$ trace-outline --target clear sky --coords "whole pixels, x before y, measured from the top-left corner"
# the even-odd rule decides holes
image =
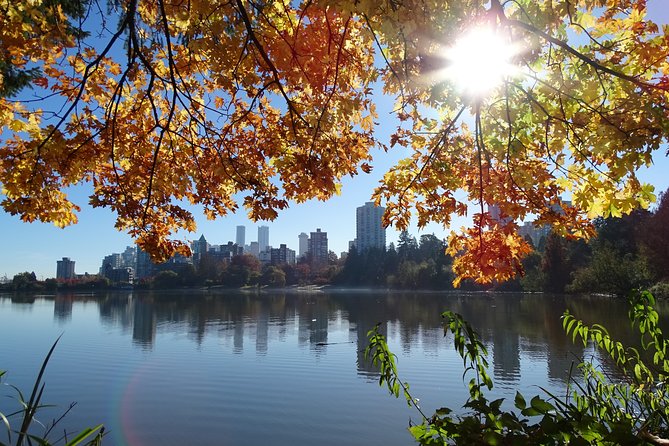
[[[87,205],[91,186],[83,185],[72,190],[70,198],[83,209],[79,215],[79,223],[64,229],[57,228],[50,224],[34,223],[29,224],[21,222],[19,218],[0,211],[0,227],[2,235],[0,262],[0,280],[4,275],[11,279],[14,274],[25,271],[34,271],[39,278],[55,277],[56,261],[63,257],[69,257],[76,262],[76,273],[97,273],[103,256],[116,252],[120,252],[133,243],[129,236],[114,229],[115,216],[107,209],[94,209]],[[385,171],[404,155],[402,148],[396,148],[389,152],[375,151],[374,171],[370,174],[362,173],[356,177],[344,179],[341,195],[326,202],[315,201],[302,204],[292,204],[290,208],[281,212],[276,221],[254,223],[248,220],[243,212],[210,222],[195,210],[198,226],[197,233],[183,236],[194,240],[203,234],[211,244],[220,244],[235,240],[236,225],[246,225],[246,243],[257,240],[257,228],[261,225],[270,226],[270,244],[275,247],[284,242],[291,249],[298,250],[298,233],[314,231],[318,228],[328,233],[329,248],[338,254],[348,250],[348,241],[355,239],[355,209],[368,201],[374,188]],[[642,180],[656,186],[656,193],[669,189],[669,162],[665,148],[655,154],[655,164],[639,173]],[[649,0],[648,5],[650,17],[658,24],[669,24],[669,0]],[[387,140],[389,134],[394,128],[394,123],[386,109],[379,108],[380,138]],[[450,231],[433,224],[419,233],[415,227],[409,231],[417,237],[424,233],[434,233],[442,238]],[[397,230],[387,229],[387,243],[396,242],[398,237]],[[467,222],[463,220],[454,220],[453,225],[456,229]]]

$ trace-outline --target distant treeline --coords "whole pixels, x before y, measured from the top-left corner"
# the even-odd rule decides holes
[[[549,291],[556,292],[626,294],[633,289],[649,289],[658,297],[669,297],[669,193],[661,194],[658,206],[653,212],[638,210],[628,215],[618,218],[599,219],[595,221],[597,236],[588,242],[567,240],[551,233],[525,261],[526,276],[516,282],[525,291]]]

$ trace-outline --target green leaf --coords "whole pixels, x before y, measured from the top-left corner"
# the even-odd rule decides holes
[[[421,424],[422,425],[415,425],[408,428],[410,432],[416,440],[420,441],[426,434],[426,428],[425,426]]]
[[[527,406],[526,402],[522,394],[518,391],[517,390],[514,402],[515,403],[515,407],[521,410],[525,409]]]
[[[531,407],[543,414],[556,409],[554,406],[545,400],[538,396],[534,396],[530,403]]]
[[[542,415],[542,413],[532,407],[527,407],[521,411],[521,414],[525,416],[535,416]]]

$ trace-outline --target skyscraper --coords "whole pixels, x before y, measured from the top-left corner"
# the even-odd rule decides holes
[[[267,226],[259,226],[258,231],[258,238],[259,252],[262,252],[267,251],[266,250],[269,245],[269,227]]]
[[[309,253],[311,257],[312,265],[323,265],[327,264],[328,258],[328,245],[327,232],[322,232],[319,227],[316,232],[311,232],[308,244],[309,244]]]
[[[245,244],[245,226],[241,225],[240,225],[236,227],[236,237],[235,242],[239,247],[244,248]]]
[[[372,248],[379,248],[385,250],[386,240],[385,228],[382,223],[382,218],[385,211],[385,207],[377,206],[372,202],[368,202],[356,209],[356,248],[358,252],[362,252]]]
[[[300,233],[298,237],[299,241],[298,254],[298,258],[302,258],[307,254],[309,247],[309,237],[306,233],[302,232],[303,233]]]
[[[71,279],[75,278],[75,261],[69,260],[71,259],[67,257],[63,257],[62,260],[57,260],[57,268],[56,279]]]

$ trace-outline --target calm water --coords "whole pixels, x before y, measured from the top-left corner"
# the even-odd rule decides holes
[[[184,293],[114,293],[83,295],[0,296],[0,369],[10,370],[4,381],[28,392],[44,355],[58,335],[63,334],[47,372],[44,402],[57,404],[62,412],[72,401],[78,402],[59,431],[104,423],[109,432],[105,445],[278,445],[400,445],[413,444],[405,426],[418,415],[377,385],[378,374],[363,358],[367,331],[380,321],[397,357],[400,373],[428,412],[444,405],[457,408],[467,399],[460,360],[452,348],[452,338],[443,336],[440,313],[448,309],[462,313],[479,331],[489,348],[496,395],[513,397],[517,388],[528,394],[537,394],[539,385],[560,392],[573,358],[592,357],[592,352],[570,343],[563,334],[559,317],[566,307],[585,320],[602,322],[624,340],[628,335],[625,302],[604,298],[572,298],[542,295],[336,293],[332,294],[229,294],[192,291]],[[11,387],[1,386],[0,412],[11,409]],[[43,412],[41,421],[47,423],[57,412]]]

